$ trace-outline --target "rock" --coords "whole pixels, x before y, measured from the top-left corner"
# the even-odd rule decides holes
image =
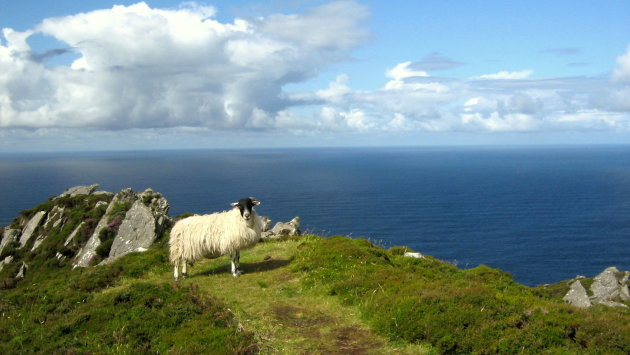
[[[159,193],[154,193],[150,188],[137,195],[136,200],[126,214],[124,219],[112,244],[108,258],[101,263],[105,264],[110,263],[131,252],[141,252],[146,251],[155,240],[172,221],[167,215],[169,207],[168,201]]]
[[[63,217],[64,207],[54,206],[51,211],[47,215],[46,221],[43,225],[45,230],[49,230],[57,227],[63,223]],[[36,250],[46,238],[49,235],[45,234],[39,234],[36,239],[31,250],[32,251]]]
[[[628,300],[628,287],[627,283],[628,279],[628,272],[622,273],[615,267],[609,267],[593,279],[593,283],[590,288],[593,294],[591,299],[593,303],[604,304],[614,300]]]
[[[83,226],[84,222],[81,222],[70,234],[66,239],[64,242],[64,247],[67,247],[74,238],[81,228]]]
[[[13,257],[12,255],[8,255],[2,260],[0,260],[0,272],[3,269],[4,265],[11,263],[13,261]]]
[[[42,242],[46,239],[47,235],[41,234],[42,235],[38,235],[33,244],[33,246],[30,251],[32,252],[33,251],[37,249]]]
[[[300,223],[300,218],[295,216],[291,221],[287,222],[279,222],[270,230],[263,232],[262,237],[267,238],[273,239],[274,238],[278,238],[282,236],[301,236]]]
[[[270,230],[272,220],[269,217],[263,216],[260,217],[262,226],[262,232],[266,232]]]
[[[116,203],[130,203],[134,201],[136,197],[132,190],[129,188],[116,193],[109,204],[104,215],[99,221],[93,233],[86,244],[78,252],[74,263],[74,267],[88,267],[96,256],[96,250],[100,244],[99,233],[100,235],[101,230],[107,226],[109,215]]]
[[[0,254],[1,254],[5,246],[17,240],[17,239],[20,235],[20,230],[18,229],[13,229],[5,228],[3,232],[3,236],[1,241],[0,242]]]
[[[24,262],[23,261],[15,277],[17,279],[23,279],[28,269],[28,265]]]
[[[608,267],[601,273],[593,278],[593,282],[590,288],[592,296],[588,297],[586,291],[579,280],[574,279],[575,281],[571,284],[571,288],[563,298],[566,302],[578,307],[588,307],[591,305],[599,304],[611,307],[628,307],[619,301],[626,301],[630,300],[630,296],[628,293],[628,279],[630,275],[629,271],[621,272],[615,267]]]
[[[404,255],[404,257],[420,258],[424,258],[424,257],[421,253],[417,252],[405,252]]]
[[[20,242],[20,249],[24,246],[32,236],[33,233],[40,223],[46,214],[46,211],[39,211],[29,220],[21,234],[19,242]]]
[[[145,205],[140,199],[133,204],[131,208],[127,213],[122,223],[114,240],[108,258],[102,263],[106,264],[114,261],[123,256],[140,248],[148,248],[154,242],[157,237],[156,230],[156,220],[150,208]]]
[[[99,184],[92,184],[94,185],[86,186],[76,186],[68,189],[62,193],[59,197],[69,196],[71,197],[79,195],[89,195],[93,193],[99,186]]]
[[[583,308],[587,308],[593,305],[592,304],[589,298],[585,289],[582,284],[579,280],[575,280],[571,285],[568,292],[563,298],[564,301],[576,307]]]
[[[609,307],[613,307],[628,308],[625,304],[618,302],[607,300],[601,300],[597,302],[597,304],[604,305]]]
[[[44,227],[48,229],[48,228],[52,226],[54,228],[58,227],[63,221],[62,220],[64,209],[63,207],[55,206],[54,206],[52,210],[48,213],[48,216],[46,222],[44,223]]]

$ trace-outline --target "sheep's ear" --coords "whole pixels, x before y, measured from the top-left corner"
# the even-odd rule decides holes
[[[254,206],[256,206],[260,205],[260,202],[256,200],[257,199],[253,197],[249,197],[249,198],[252,202]]]
[[[238,202],[234,202],[229,204],[232,205],[230,206],[236,207],[240,204]]]

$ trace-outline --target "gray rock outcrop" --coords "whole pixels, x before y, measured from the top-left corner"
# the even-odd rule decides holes
[[[23,279],[25,276],[28,269],[28,265],[24,262],[22,262],[22,263],[15,278],[18,279]]]
[[[0,244],[0,253],[3,253],[2,252],[6,245],[7,245],[17,240],[20,235],[20,231],[19,229],[15,229],[5,228],[3,231],[2,241],[1,239]]]
[[[92,184],[94,185],[86,186],[78,186],[72,187],[63,192],[59,197],[69,196],[71,197],[79,195],[89,195],[93,193],[99,186],[99,184]]]
[[[590,300],[586,290],[583,286],[580,280],[576,280],[571,284],[569,292],[562,298],[567,303],[580,308],[586,308],[591,306],[592,304]]]
[[[70,234],[66,239],[64,242],[64,247],[68,246],[70,243],[76,236],[81,228],[83,227],[84,223],[85,222],[81,222]]]
[[[278,238],[282,236],[300,236],[302,233],[300,229],[300,217],[294,217],[291,221],[287,222],[279,222],[271,229],[267,231],[263,230],[262,237],[263,238],[271,239]],[[270,219],[267,223],[270,225],[271,221]]]
[[[43,219],[46,215],[46,211],[39,211],[33,216],[31,218],[27,223],[21,234],[19,241],[20,243],[20,248],[24,247],[24,246],[32,236],[35,230],[40,224]]]
[[[260,218],[262,225],[262,232],[266,232],[270,230],[272,221],[269,217],[263,216],[260,217]]]
[[[74,262],[74,266],[85,267],[91,265],[96,256],[96,251],[100,244],[99,235],[102,229],[107,228],[111,217],[111,213],[115,206],[122,203],[131,205],[130,209],[126,212],[119,225],[108,256],[102,263],[105,264],[110,263],[131,252],[145,251],[163,231],[170,222],[170,218],[167,214],[169,207],[168,201],[160,194],[148,189],[140,193],[135,193],[130,189],[124,189],[114,196],[107,209],[85,246],[80,250]]]
[[[114,207],[118,203],[132,203],[135,199],[135,195],[132,190],[129,188],[116,193],[107,208],[105,213],[99,221],[94,231],[84,246],[80,249],[74,262],[74,267],[86,267],[90,265],[96,256],[96,250],[100,244],[99,233],[107,226],[110,215]]]
[[[6,256],[3,260],[0,260],[0,272],[3,268],[5,264],[6,265],[12,262],[13,260],[13,256],[9,255],[10,256]]]
[[[154,242],[157,237],[156,228],[157,224],[155,216],[149,207],[144,204],[141,200],[137,200],[126,214],[125,218],[120,226],[111,248],[108,258],[103,261],[104,264],[110,263],[131,252],[138,251],[145,251]]]
[[[628,277],[630,272],[621,272],[615,267],[610,267],[594,278],[594,281],[590,288],[593,294],[592,299],[593,303],[600,304],[606,304],[616,306],[626,306],[614,300],[629,301],[630,297],[628,294]],[[612,301],[614,304],[608,304]]]
[[[571,288],[563,298],[564,301],[577,307],[586,308],[598,304],[614,307],[628,307],[621,302],[630,300],[630,296],[628,288],[628,280],[630,275],[629,271],[621,272],[615,267],[608,267],[601,273],[593,278],[593,282],[590,287],[590,296],[578,278],[571,283]]]

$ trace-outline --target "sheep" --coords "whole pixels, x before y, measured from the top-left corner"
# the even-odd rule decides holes
[[[178,269],[182,264],[182,276],[187,277],[187,264],[191,264],[203,258],[215,258],[229,254],[231,258],[231,271],[233,276],[237,277],[241,274],[240,267],[240,250],[251,247],[257,243],[261,237],[262,221],[253,208],[261,203],[254,198],[249,197],[230,204],[235,208],[228,211],[219,212],[207,215],[195,215],[178,221],[173,227],[170,234],[170,261],[174,266],[174,278],[178,281]]]

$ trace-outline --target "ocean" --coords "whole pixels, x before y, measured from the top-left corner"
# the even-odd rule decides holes
[[[116,192],[128,186],[139,192],[149,187],[165,196],[171,204],[170,215],[175,216],[186,212],[205,213],[228,209],[229,203],[253,195],[263,203],[256,210],[275,221],[286,221],[300,215],[303,230],[326,236],[341,235],[366,238],[383,247],[402,245],[466,268],[483,264],[510,272],[516,281],[531,286],[559,281],[581,275],[592,276],[613,265],[624,270],[630,270],[630,146],[549,146],[545,147],[453,147],[294,149],[259,150],[174,151],[0,154],[0,226],[6,226],[24,209],[29,209],[75,185],[101,184],[99,189]]]

